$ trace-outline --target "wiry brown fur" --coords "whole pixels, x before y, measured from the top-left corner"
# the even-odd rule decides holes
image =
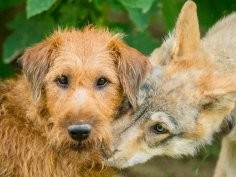
[[[136,93],[139,84],[149,68],[149,64],[146,58],[139,52],[123,43],[118,35],[113,35],[109,32],[105,30],[100,30],[93,27],[88,27],[80,31],[75,29],[62,31],[58,30],[45,40],[26,50],[21,59],[24,74],[20,75],[15,79],[4,81],[0,85],[0,177],[59,177],[92,176],[112,176],[112,170],[108,169],[103,172],[97,171],[95,167],[102,168],[103,164],[103,154],[109,154],[110,130],[110,124],[114,118],[118,116],[121,103],[127,98],[132,102],[135,102],[135,89],[129,90],[136,87]],[[81,142],[77,142],[70,137],[67,131],[67,127],[72,123],[91,123],[92,131],[88,139]],[[61,88],[58,84],[56,79],[62,75],[66,75],[69,79],[69,84],[68,88]],[[99,77],[106,77],[109,82],[103,89],[96,88],[96,82]]]
[[[216,23],[209,31],[205,37],[200,40],[200,34],[198,25],[198,21],[195,2],[187,1],[183,7],[177,21],[175,30],[163,44],[161,47],[155,50],[150,58],[154,66],[153,70],[141,87],[138,98],[138,106],[133,115],[118,120],[113,125],[115,139],[113,143],[113,157],[108,160],[108,164],[122,168],[144,162],[155,155],[166,155],[174,157],[178,157],[184,155],[194,155],[200,147],[206,144],[211,143],[214,133],[220,130],[223,122],[227,122],[227,120],[235,106],[236,94],[236,14],[234,13]],[[223,140],[223,150],[218,167],[222,169],[216,171],[216,176],[221,173],[225,177],[234,177],[236,173],[235,167],[236,162],[234,157],[236,153],[235,148],[235,129]],[[159,131],[160,125],[165,131]]]

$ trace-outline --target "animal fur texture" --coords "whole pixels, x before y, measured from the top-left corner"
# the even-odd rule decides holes
[[[113,120],[119,118],[119,113],[124,100],[129,100],[131,104],[135,107],[135,95],[143,78],[150,67],[149,61],[141,53],[125,44],[121,39],[119,35],[114,35],[107,30],[98,29],[90,26],[80,30],[73,29],[67,30],[57,30],[45,40],[27,49],[21,58],[21,62],[23,67],[23,73],[14,79],[7,80],[0,83],[0,177],[78,177],[110,177],[114,174],[113,170],[108,168],[102,171],[104,160],[110,153],[111,132],[110,125]]]
[[[171,35],[165,40],[162,46],[154,51],[150,58],[154,68],[141,87],[138,97],[138,107],[134,112],[118,120],[113,124],[114,130],[113,155],[107,163],[115,167],[123,168],[144,162],[156,155],[165,155],[175,157],[180,157],[184,155],[194,155],[198,149],[205,145],[211,143],[214,133],[220,131],[222,123],[226,122],[232,118],[230,115],[235,106],[236,92],[236,14],[234,13],[222,19],[214,25],[201,40],[200,35],[195,2],[187,1],[180,12],[175,29]],[[233,129],[229,135],[224,138],[222,150],[215,175],[215,177],[235,177],[236,171],[236,151],[235,147],[236,139],[235,129]]]

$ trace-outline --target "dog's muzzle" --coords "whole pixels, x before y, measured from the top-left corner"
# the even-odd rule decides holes
[[[75,124],[68,126],[68,132],[71,138],[77,141],[82,141],[88,138],[91,132],[91,125],[89,124]]]

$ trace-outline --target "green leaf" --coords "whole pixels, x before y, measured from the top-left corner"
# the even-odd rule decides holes
[[[142,12],[145,13],[150,9],[152,5],[155,0],[120,0],[121,3],[126,7],[131,8],[135,8],[142,9]]]
[[[56,1],[57,0],[27,0],[26,13],[27,11],[27,18],[29,18],[37,14],[39,14],[43,12],[44,11],[48,10]]]
[[[108,0],[108,3],[110,7],[112,10],[112,11],[117,12],[124,12],[124,6],[126,5],[121,4],[119,0]]]
[[[133,47],[140,51],[146,55],[150,55],[152,51],[156,48],[160,46],[161,42],[155,39],[146,31],[145,32],[141,32],[129,35],[125,38],[126,42]]]
[[[23,24],[25,24],[27,21],[26,16],[24,12],[20,13],[18,13],[13,20],[12,20],[6,24],[6,27],[10,30],[14,30],[18,28]]]
[[[140,31],[144,31],[148,26],[148,14],[143,13],[140,9],[129,8],[128,10],[127,8],[129,15],[129,17],[131,20],[136,26]]]
[[[162,10],[167,31],[172,31],[175,25],[178,15],[180,12],[182,6],[184,2],[184,0],[178,0],[180,1],[172,0],[163,0],[161,1],[163,5],[163,6]]]
[[[76,26],[77,24],[77,23],[79,16],[83,16],[85,13],[86,9],[82,9],[80,10],[77,4],[67,3],[68,4],[64,4],[59,10],[60,15],[59,22],[60,26],[70,27],[72,26]]]
[[[235,12],[236,8],[236,1],[234,0],[215,1],[213,3],[210,1],[208,1],[196,0],[197,7],[198,11],[198,15],[199,21],[202,31],[204,31],[208,30],[211,26],[224,16],[233,12]]]
[[[4,64],[0,58],[0,80],[2,78],[6,78],[11,76],[12,74],[13,76],[13,70],[11,66],[7,64]]]
[[[47,16],[43,17],[42,16],[39,18],[33,18],[27,21],[22,21],[22,25],[17,27],[16,29],[12,34],[8,36],[4,43],[3,48],[3,62],[5,63],[9,63],[12,61],[22,53],[24,49],[32,44],[37,42],[39,41],[47,35],[52,30],[55,25],[55,24],[52,18]]]
[[[0,10],[4,10],[10,7],[14,6],[23,2],[23,0],[1,0],[0,3]]]

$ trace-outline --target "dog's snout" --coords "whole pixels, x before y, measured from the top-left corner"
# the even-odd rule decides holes
[[[81,141],[87,139],[89,136],[91,132],[91,125],[89,124],[77,124],[73,125],[70,125],[68,128],[68,132],[71,138],[77,141]]]

